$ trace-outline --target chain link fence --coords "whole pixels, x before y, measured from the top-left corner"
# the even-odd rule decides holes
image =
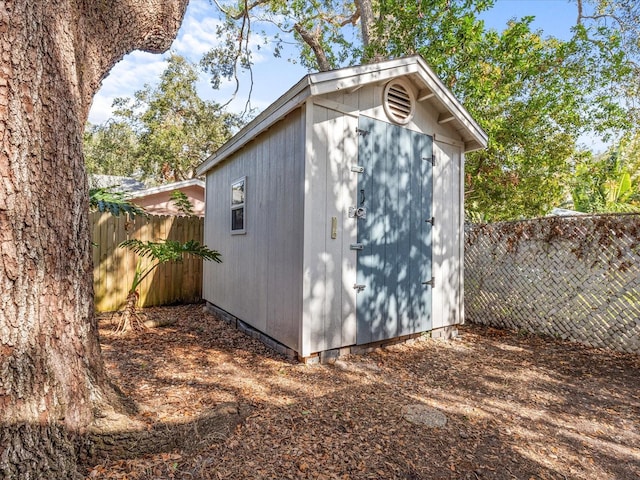
[[[640,353],[640,214],[554,217],[525,221],[467,226],[465,234],[465,319],[475,323],[550,335],[596,347],[609,348],[625,352]]]

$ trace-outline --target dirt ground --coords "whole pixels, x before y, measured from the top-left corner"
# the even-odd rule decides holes
[[[439,342],[425,337],[409,345],[398,345],[361,356],[352,356],[330,365],[305,365],[286,359],[204,312],[201,305],[145,309],[148,319],[176,318],[176,324],[125,337],[113,335],[108,314],[100,321],[103,350],[111,377],[138,406],[137,419],[149,429],[198,421],[202,414],[221,405],[230,406],[240,422],[230,422],[228,430],[211,436],[199,426],[184,445],[127,459],[103,458],[87,470],[87,478],[110,479],[446,479],[640,479],[640,357],[589,348],[545,338],[472,325],[461,327],[459,339]],[[435,427],[408,421],[406,411],[424,406],[446,417],[446,425]]]

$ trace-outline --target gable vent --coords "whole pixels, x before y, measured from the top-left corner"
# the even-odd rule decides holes
[[[393,80],[384,87],[383,102],[384,108],[387,115],[393,122],[404,125],[410,122],[413,117],[415,109],[415,98],[412,89],[404,82],[400,80]]]

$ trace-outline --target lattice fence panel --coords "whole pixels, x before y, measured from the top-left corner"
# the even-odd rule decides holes
[[[604,215],[600,216],[555,217],[525,221],[469,226],[465,233],[465,314],[467,320],[476,323],[545,334],[575,341],[592,346],[608,348],[627,352],[640,353],[640,215]]]

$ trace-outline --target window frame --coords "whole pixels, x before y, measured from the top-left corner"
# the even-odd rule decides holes
[[[247,212],[246,208],[247,200],[247,176],[243,176],[236,179],[231,182],[230,197],[230,233],[233,235],[239,235],[246,234],[247,228],[246,230]],[[234,213],[238,210],[242,210],[242,229],[234,229]],[[242,201],[238,203],[234,203],[234,190],[240,185],[242,185]]]

